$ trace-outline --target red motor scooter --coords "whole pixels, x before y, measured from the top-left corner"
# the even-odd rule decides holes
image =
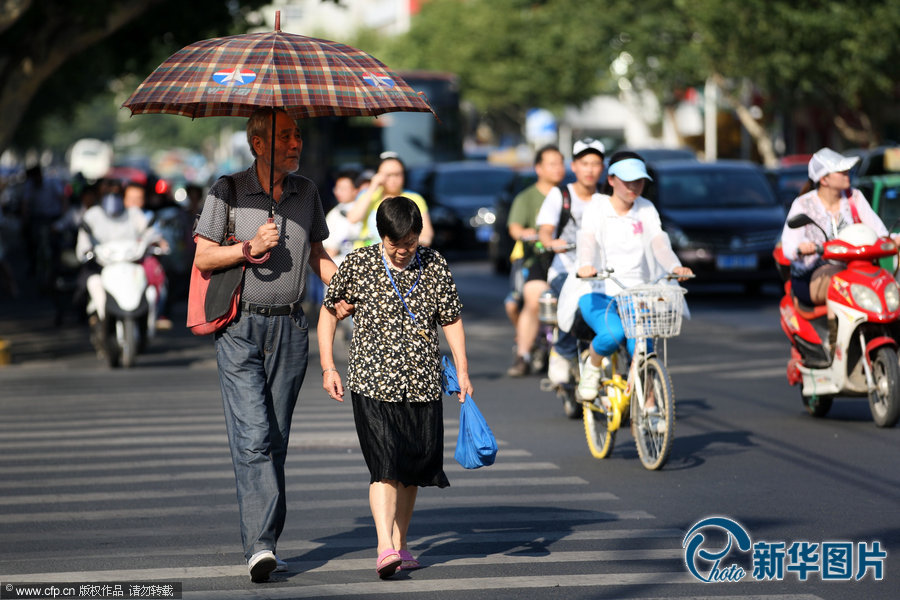
[[[786,375],[790,384],[802,383],[801,395],[804,406],[811,415],[822,418],[830,409],[835,396],[867,396],[874,422],[878,427],[892,427],[900,418],[900,368],[897,351],[900,334],[900,288],[892,274],[877,264],[877,259],[898,254],[898,247],[890,238],[881,238],[868,226],[858,223],[845,227],[836,238],[825,242],[821,252],[824,260],[844,262],[847,266],[833,277],[827,292],[827,304],[822,306],[805,306],[792,295],[790,276],[790,261],[785,258],[779,245],[774,252],[779,271],[785,281],[785,294],[780,303],[781,326],[793,345]],[[833,352],[828,349],[827,311],[829,307],[837,320],[837,337]],[[791,229],[815,224],[808,215],[800,214],[787,221]]]

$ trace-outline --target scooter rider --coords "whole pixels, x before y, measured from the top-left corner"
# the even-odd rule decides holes
[[[811,224],[800,228],[790,228],[785,224],[781,238],[783,255],[791,261],[791,285],[794,296],[802,303],[808,305],[821,305],[826,303],[827,291],[833,275],[842,270],[845,266],[828,263],[821,258],[821,244],[836,237],[841,230],[852,223],[862,223],[872,228],[879,237],[888,236],[888,231],[861,191],[851,187],[849,171],[858,161],[859,157],[846,157],[829,148],[822,148],[813,155],[808,164],[809,179],[801,195],[795,199],[787,215],[787,220],[798,214],[807,214],[819,227]],[[837,320],[829,310],[828,317],[829,339],[829,350],[834,349],[837,333]],[[822,231],[827,232],[827,239],[823,239]]]
[[[692,275],[691,269],[682,266],[670,245],[668,237],[662,230],[659,214],[652,203],[641,196],[646,181],[651,180],[641,156],[632,152],[618,152],[611,157],[604,192],[609,195],[602,195],[585,210],[577,241],[577,276],[590,277],[596,275],[599,268],[613,269],[616,278],[628,286],[640,284],[655,278],[656,272],[672,272],[685,277]],[[578,396],[583,400],[592,400],[598,396],[602,357],[611,355],[627,339],[615,305],[618,288],[599,282],[591,293],[579,295],[577,303],[584,320],[595,333],[590,349],[590,360],[586,361],[578,386]],[[628,340],[629,354],[634,352],[634,340]],[[568,303],[566,298],[560,297],[560,310]]]
[[[102,322],[105,318],[106,296],[100,277],[100,267],[93,261],[86,262],[88,255],[97,245],[114,241],[134,241],[145,240],[148,246],[154,243],[165,242],[159,232],[152,228],[142,210],[136,207],[125,208],[123,197],[119,190],[112,190],[103,196],[99,204],[88,209],[84,214],[76,245],[76,255],[84,264],[81,279],[86,287],[96,313],[96,320],[91,318],[92,324],[98,320]]]

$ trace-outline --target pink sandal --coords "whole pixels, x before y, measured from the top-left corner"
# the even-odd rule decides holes
[[[419,561],[415,559],[411,553],[407,550],[400,549],[398,553],[402,561],[400,566],[398,570],[412,570],[419,569],[420,565]]]
[[[388,548],[379,554],[376,564],[376,572],[382,580],[390,577],[395,573],[402,562],[400,555],[392,548]]]

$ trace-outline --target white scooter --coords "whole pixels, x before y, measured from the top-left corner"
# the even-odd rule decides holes
[[[85,258],[86,262],[93,259],[102,268],[98,279],[93,276],[88,279],[89,300],[87,308],[88,315],[96,315],[96,319],[92,319],[92,340],[99,354],[104,355],[110,367],[133,367],[138,354],[155,335],[156,311],[158,296],[156,289],[148,284],[142,260],[148,253],[157,254],[164,253],[157,247],[149,247],[145,238],[138,240],[118,240],[95,245]]]

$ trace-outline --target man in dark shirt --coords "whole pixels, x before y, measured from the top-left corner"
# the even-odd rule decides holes
[[[307,178],[293,173],[299,168],[302,141],[299,128],[291,117],[282,110],[261,109],[250,117],[247,127],[248,142],[256,161],[247,171],[232,175],[233,186],[224,177],[212,186],[198,224],[195,264],[202,271],[226,268],[246,261],[239,316],[214,339],[225,412],[226,427],[234,466],[244,553],[253,582],[267,581],[272,570],[286,570],[288,565],[275,556],[276,544],[285,524],[286,508],[284,467],[292,415],[306,371],[308,356],[308,321],[302,310],[307,264],[327,284],[337,269],[321,243],[329,235],[316,186]],[[223,246],[227,218],[228,198],[234,192],[235,237],[245,242]],[[271,161],[272,118],[275,118],[275,161]],[[273,195],[269,195],[270,170],[274,171]],[[273,197],[275,202],[274,219],[267,220]]]

